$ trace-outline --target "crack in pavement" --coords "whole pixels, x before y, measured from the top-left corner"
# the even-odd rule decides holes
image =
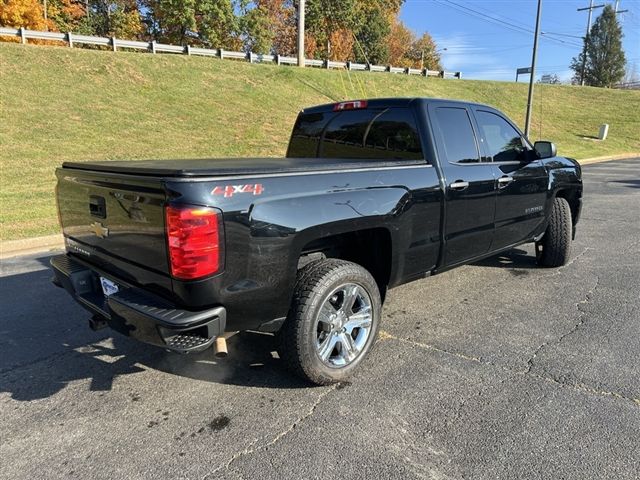
[[[541,375],[536,373],[532,373],[528,370],[517,370],[485,360],[480,357],[476,357],[457,352],[452,351],[421,342],[416,342],[408,339],[395,336],[385,331],[380,331],[379,341],[392,340],[411,345],[424,349],[472,362],[480,365],[499,369],[508,373],[532,378],[551,383],[557,386],[593,395],[610,397],[630,402],[635,406],[640,408],[640,398],[635,398],[627,396],[618,392],[605,390],[600,390],[583,383],[565,383],[551,376]],[[565,338],[568,334],[563,335]]]
[[[310,407],[307,412],[292,423],[288,428],[277,434],[274,438],[267,442],[254,447],[257,439],[252,442],[243,450],[234,455],[224,464],[219,466],[215,469],[202,477],[202,480],[206,480],[221,470],[232,471],[232,470],[231,465],[239,459],[274,445],[291,432],[299,425],[314,414],[316,409],[327,395],[337,389],[340,383],[336,383],[328,388],[320,394]],[[233,470],[236,473],[241,476],[240,472]]]
[[[552,273],[538,277],[538,279],[547,278],[555,276],[562,274],[564,270],[570,266],[583,256],[590,250],[596,250],[592,247],[585,247],[583,251],[578,254],[572,259],[564,265],[558,268]]]
[[[580,306],[590,302],[592,297],[599,285],[600,278],[597,274],[595,284],[586,294],[584,299],[576,303],[575,307],[579,313],[579,321],[569,330],[558,337],[555,341],[551,342],[551,341],[542,343],[534,352],[531,357],[527,361],[527,367],[524,373],[529,374],[533,367],[534,362],[538,355],[551,344],[558,345],[562,343],[564,339],[576,332],[580,327],[584,325],[587,319],[586,312],[581,310]]]

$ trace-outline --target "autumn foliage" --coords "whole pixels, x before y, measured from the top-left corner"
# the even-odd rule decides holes
[[[70,31],[87,35],[110,36],[127,39],[154,40],[165,43],[199,45],[214,48],[295,55],[297,47],[297,0],[48,0],[46,17],[40,0],[0,0],[0,26],[65,32]],[[305,56],[313,58],[381,64],[418,68],[441,69],[435,41],[426,33],[419,37],[398,19],[399,11],[404,0],[308,0],[306,8]]]
[[[47,30],[48,25],[44,18],[44,14],[42,6],[38,0],[1,0],[0,17],[0,26],[14,26],[37,30]]]

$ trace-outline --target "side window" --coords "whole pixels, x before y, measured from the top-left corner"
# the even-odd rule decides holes
[[[367,158],[363,149],[363,140],[370,124],[379,111],[364,109],[362,110],[345,111],[340,113],[329,123],[321,140],[321,144],[319,156],[323,158]]]
[[[476,118],[481,132],[486,142],[488,152],[495,162],[522,161],[526,160],[527,149],[523,140],[518,131],[502,117],[494,113],[486,111],[478,110],[476,113]]]
[[[420,160],[424,158],[414,117],[410,108],[392,108],[383,109],[363,109],[322,113],[304,113],[298,116],[290,141],[286,157],[308,157],[395,160]]]
[[[407,109],[392,108],[376,116],[365,134],[364,143],[365,147],[368,151],[367,156],[373,158],[396,159],[408,159],[417,160],[423,157],[416,125],[411,111]]]
[[[345,111],[336,116],[328,125],[322,138],[319,156],[326,158],[345,158],[395,160],[407,159],[412,160],[418,160],[423,158],[418,132],[412,112],[406,108],[390,108],[382,110],[369,109]]]
[[[466,109],[453,107],[436,107],[435,114],[445,150],[445,154],[448,161],[454,163],[475,163],[480,161],[475,136],[469,116]]]
[[[287,157],[298,158],[315,158],[317,154],[318,141],[327,123],[335,114],[317,113],[312,114],[303,114],[299,115],[294,126],[287,153]]]

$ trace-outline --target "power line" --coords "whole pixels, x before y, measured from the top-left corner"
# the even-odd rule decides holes
[[[565,33],[555,32],[545,31],[540,33],[542,34],[540,35],[544,35],[563,36],[573,38],[581,39],[585,38],[583,36],[567,34]]]
[[[518,33],[532,35],[534,31],[511,22],[485,13],[470,7],[448,0],[433,0],[436,2],[444,6],[451,8],[469,16],[494,24]],[[552,41],[557,44],[579,48],[581,45],[557,38],[549,37],[542,37],[546,40]]]

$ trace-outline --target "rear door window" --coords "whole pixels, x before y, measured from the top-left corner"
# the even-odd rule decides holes
[[[415,160],[423,158],[419,137],[412,113],[407,109],[389,109],[375,117],[364,137],[364,147],[368,150],[367,154],[375,158],[390,158],[411,159]]]
[[[331,113],[313,113],[309,114],[303,114],[299,115],[294,126],[287,153],[287,157],[298,158],[312,158],[317,156],[318,143],[321,135],[328,122],[335,114]]]
[[[435,113],[437,124],[445,151],[445,155],[448,161],[452,163],[476,163],[480,161],[475,135],[469,115],[465,108],[449,107],[439,107],[435,109]]]
[[[369,126],[379,111],[367,109],[347,111],[340,113],[328,124],[321,141],[320,150],[318,156],[322,158],[367,158],[364,151],[364,138]]]

